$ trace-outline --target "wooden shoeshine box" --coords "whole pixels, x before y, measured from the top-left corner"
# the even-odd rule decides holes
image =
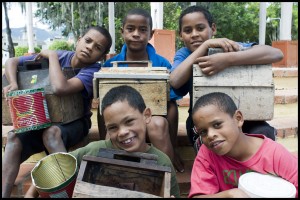
[[[193,106],[198,98],[208,93],[215,92],[222,92],[228,94],[233,99],[237,106],[242,112],[245,120],[269,120],[273,119],[274,111],[274,88],[272,68],[272,64],[262,65],[251,65],[233,66],[211,76],[204,75],[198,65],[194,64],[193,67]],[[210,49],[213,51],[209,55],[216,53],[223,53],[222,49],[215,48],[217,49]]]
[[[161,166],[156,164],[157,155],[137,152],[129,153],[123,150],[107,149],[100,149],[98,156],[89,156],[85,155],[82,160],[73,193],[73,198],[149,198],[170,197],[171,168],[166,166]]]
[[[101,103],[104,96],[111,88],[116,87],[122,85],[128,85],[134,88],[141,93],[142,97],[143,97],[147,107],[151,108],[153,115],[167,115],[167,102],[169,99],[170,90],[169,87],[169,73],[166,67],[152,67],[152,63],[147,61],[117,61],[113,63],[113,67],[102,67],[100,71],[94,73],[94,98],[99,98],[99,109],[101,114]],[[121,64],[140,63],[141,65],[146,63],[149,66],[145,67],[118,67],[118,64]]]

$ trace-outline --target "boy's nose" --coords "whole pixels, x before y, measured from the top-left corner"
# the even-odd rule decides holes
[[[193,29],[192,34],[192,36],[198,36],[199,34],[199,32],[195,29]]]
[[[133,35],[135,36],[139,36],[139,30],[137,28],[135,31],[134,29]]]
[[[87,44],[86,43],[86,48],[90,50],[92,50],[93,46],[93,44],[91,43]]]
[[[209,138],[213,139],[217,134],[217,130],[212,128],[210,128],[209,130],[208,128],[207,134],[207,138]]]
[[[119,131],[118,135],[120,136],[123,136],[129,133],[128,129],[125,127],[121,127],[120,126]]]

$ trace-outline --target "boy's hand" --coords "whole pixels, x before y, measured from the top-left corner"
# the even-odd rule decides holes
[[[203,45],[206,46],[207,50],[209,48],[221,48],[225,51],[223,52],[229,52],[238,51],[240,47],[235,41],[225,38],[219,38],[215,39],[210,39],[205,41],[201,46]]]
[[[51,54],[56,54],[54,55],[58,54],[53,50],[49,50],[45,49],[47,50],[42,50],[40,53],[39,52],[35,58],[35,60],[38,60],[42,58],[47,58],[48,60]]]
[[[230,60],[227,53],[218,53],[216,54],[212,54],[214,55],[200,57],[195,60],[195,64],[198,64],[201,69],[203,74],[208,75],[208,76],[213,75],[221,71],[230,66]]]
[[[16,84],[10,84],[8,85],[4,87],[3,86],[3,91],[2,91],[6,100],[7,101],[8,101],[7,94],[7,93],[11,91],[18,90],[18,85]]]
[[[242,190],[238,188],[236,188],[228,190],[230,197],[231,198],[249,198],[249,196]]]
[[[223,53],[218,53],[220,54],[215,54],[208,56],[204,56],[196,58],[194,63],[199,65],[202,71],[205,75],[213,75],[221,71],[229,66],[230,66],[230,60],[227,54]],[[207,48],[205,49],[212,48],[221,48],[226,52],[235,52],[240,50],[240,45],[234,41],[226,38],[219,38],[217,39],[210,39],[205,41],[201,46],[203,45]]]

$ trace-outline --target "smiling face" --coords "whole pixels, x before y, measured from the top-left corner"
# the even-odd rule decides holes
[[[127,101],[118,101],[114,103],[109,106],[103,111],[103,115],[107,131],[114,146],[120,149],[130,152],[146,152],[148,147],[149,147],[146,143],[146,124],[150,122],[151,118],[151,112],[149,108],[146,108],[142,114],[138,109],[135,109],[129,105]]]
[[[241,113],[238,109],[235,113],[232,118],[229,114],[222,111],[216,106],[214,104],[211,104],[198,108],[192,117],[197,131],[201,136],[203,144],[209,149],[219,155],[229,155],[233,152],[236,147],[237,142],[242,134],[241,128],[243,123],[243,118]]]
[[[151,34],[152,32],[149,19],[144,16],[136,14],[132,14],[127,16],[126,21],[122,29],[121,28],[121,33],[125,43],[126,43],[127,47],[130,51],[134,51],[138,52],[141,51],[145,51],[149,40],[150,40],[152,35]]]
[[[180,38],[188,49],[193,52],[204,42],[212,37],[216,32],[216,27],[214,23],[213,23],[211,28],[205,16],[202,12],[193,12],[183,16],[182,20],[182,24],[180,32]]]
[[[79,61],[84,64],[92,64],[100,60],[103,55],[105,54],[106,48],[109,44],[107,39],[103,34],[98,31],[94,29],[90,29],[83,37],[79,38],[77,43],[76,50],[76,56]]]

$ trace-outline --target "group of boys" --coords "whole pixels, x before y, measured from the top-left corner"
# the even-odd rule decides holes
[[[254,64],[266,64],[280,61],[283,56],[281,51],[266,45],[257,45],[253,43],[238,43],[226,38],[212,39],[216,32],[216,26],[209,11],[199,6],[190,6],[181,13],[179,20],[179,36],[185,46],[176,52],[173,66],[164,58],[156,53],[154,47],[148,43],[152,36],[152,19],[148,12],[142,9],[134,9],[129,11],[123,21],[121,32],[125,43],[120,54],[106,61],[103,66],[107,67],[111,66],[111,61],[128,61],[151,60],[154,67],[167,67],[170,71],[170,101],[168,105],[168,114],[166,118],[159,116],[152,116],[151,108],[147,108],[142,97],[135,89],[128,86],[122,86],[111,89],[104,97],[101,106],[103,134],[108,134],[109,139],[92,142],[86,146],[71,152],[80,162],[83,155],[97,155],[99,148],[113,148],[122,149],[129,152],[145,152],[158,155],[158,164],[171,167],[172,171],[171,186],[171,197],[181,197],[176,177],[175,168],[179,173],[184,170],[183,163],[174,150],[175,144],[171,141],[177,134],[178,122],[178,109],[175,101],[188,93],[192,101],[192,84],[193,80],[192,69],[193,64],[198,64],[204,74],[211,76],[226,68],[237,64],[241,65]],[[190,103],[189,114],[186,125],[187,133],[198,152],[192,169],[190,197],[202,196],[207,197],[246,197],[247,195],[234,184],[225,183],[223,171],[231,169],[244,173],[250,170],[265,173],[273,174],[287,180],[295,185],[298,194],[298,169],[297,158],[275,141],[275,129],[264,122],[259,122],[246,128],[243,116],[229,96],[223,93],[213,93],[200,97],[194,104]],[[21,163],[31,155],[45,150],[49,153],[60,152],[67,152],[68,148],[79,141],[87,134],[91,124],[86,122],[86,118],[90,120],[90,104],[92,97],[92,81],[94,72],[99,71],[101,67],[96,61],[104,57],[111,45],[111,38],[105,29],[90,28],[78,41],[75,53],[45,50],[40,53],[37,58],[44,57],[49,59],[49,75],[52,86],[57,95],[65,95],[76,92],[81,92],[86,101],[86,116],[81,120],[65,125],[54,125],[47,129],[39,131],[39,139],[32,139],[32,134],[9,134],[2,167],[2,197],[9,197]],[[7,61],[5,73],[10,83],[4,90],[5,95],[8,91],[18,89],[16,78],[16,66],[27,60],[35,57],[12,58]],[[60,68],[68,66],[79,69],[75,77],[68,80],[64,78]],[[207,56],[208,48],[222,48],[224,53]],[[25,197],[38,196],[36,192],[32,186]],[[252,46],[248,50],[239,52],[240,46]],[[35,144],[27,144],[28,139],[33,143],[39,143],[40,148],[36,148]]]

